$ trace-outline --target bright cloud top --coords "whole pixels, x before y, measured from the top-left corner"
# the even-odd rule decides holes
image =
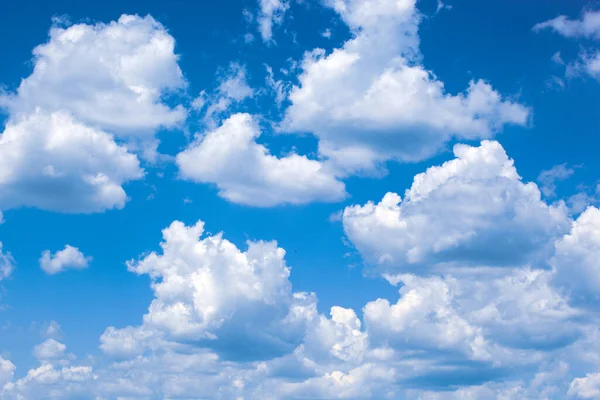
[[[177,161],[182,177],[199,182],[212,183],[217,185],[221,196],[232,202],[257,206],[271,206],[281,204],[301,204],[313,201],[338,201],[346,196],[345,187],[322,163],[294,153],[280,158],[270,154],[264,145],[259,144],[255,141],[261,134],[258,122],[250,114],[233,114],[219,127],[202,135],[198,135],[195,141],[185,150],[177,155]]]
[[[2,102],[12,114],[31,114],[39,107],[48,112],[67,110],[82,122],[119,135],[152,137],[156,129],[163,127],[171,127],[183,121],[187,113],[181,106],[171,108],[161,102],[161,95],[166,91],[174,91],[185,87],[186,83],[178,64],[178,57],[174,52],[175,42],[162,25],[149,16],[145,17],[123,15],[116,21],[106,24],[78,24],[65,28],[56,25],[51,29],[48,42],[34,48],[34,68],[32,74],[23,80],[15,94],[2,97]]]
[[[153,280],[152,286],[155,296],[141,327],[122,330],[109,327],[102,337],[102,348],[109,353],[129,353],[134,343],[137,348],[144,346],[143,337],[149,340],[190,341],[202,343],[207,347],[214,347],[226,357],[260,357],[269,354],[273,355],[291,351],[300,340],[307,317],[305,313],[311,310],[309,294],[293,293],[288,279],[290,272],[283,259],[285,252],[273,242],[248,242],[248,251],[242,252],[220,235],[201,238],[205,225],[200,221],[189,227],[175,220],[163,233],[162,254],[152,253],[138,261],[129,263],[127,268],[138,274],[148,274]],[[239,341],[244,343],[245,351],[234,344]],[[232,348],[239,350],[233,354],[226,353]]]
[[[75,120],[69,112],[59,112],[48,114],[38,110],[32,114],[10,120],[0,138],[0,208],[7,209],[21,206],[36,207],[53,211],[70,212],[94,212],[114,208],[122,208],[128,199],[122,186],[125,182],[141,178],[143,174],[137,157],[127,151],[125,147],[118,145],[110,134],[82,124]]]
[[[63,356],[66,349],[65,345],[53,339],[48,339],[35,347],[33,352],[35,357],[40,360],[46,360],[59,358]]]
[[[386,160],[413,161],[429,157],[453,137],[470,139],[491,137],[506,124],[525,125],[529,116],[529,110],[518,103],[505,99],[487,83],[481,80],[471,81],[465,92],[457,95],[446,93],[443,83],[420,64],[418,28],[421,17],[414,0],[383,0],[374,3],[362,0],[326,1],[338,13],[354,34],[345,44],[328,55],[321,48],[308,52],[301,64],[302,72],[299,77],[299,85],[293,87],[289,95],[290,105],[280,129],[314,133],[319,139],[319,152],[348,174],[358,170],[367,170]]]
[[[389,192],[377,205],[370,202],[362,206],[351,206],[344,210],[343,219],[345,232],[366,259],[392,271],[408,269],[417,273],[426,273],[435,263],[454,263],[460,265],[492,266],[523,265],[531,261],[531,257],[551,244],[552,240],[568,230],[569,224],[566,207],[561,202],[549,207],[541,199],[540,191],[534,183],[523,183],[511,160],[498,142],[484,140],[478,148],[460,144],[454,147],[455,159],[415,176],[413,184],[406,192],[404,202],[398,194]]]
[[[47,273],[53,275],[69,269],[83,269],[87,268],[89,263],[92,259],[91,257],[86,257],[78,248],[68,245],[66,245],[64,249],[53,254],[48,250],[43,251],[40,261],[40,267]]]

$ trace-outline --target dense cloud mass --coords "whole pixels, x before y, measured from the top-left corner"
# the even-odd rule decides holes
[[[78,213],[100,212],[112,208],[123,208],[128,199],[123,187],[127,182],[144,177],[136,151],[146,159],[155,160],[157,142],[153,136],[159,128],[173,127],[185,120],[186,112],[182,106],[171,108],[162,102],[163,93],[184,88],[186,84],[178,64],[178,57],[174,52],[174,38],[153,18],[123,15],[119,20],[106,24],[78,24],[67,27],[52,26],[48,42],[33,49],[33,72],[21,82],[15,93],[0,93],[0,104],[8,113],[9,117],[0,139],[0,211],[24,206],[56,211]]]
[[[350,206],[345,209],[343,215],[344,228],[348,236],[366,259],[391,271],[400,270],[427,273],[439,263],[467,266],[521,266],[531,262],[554,239],[567,232],[570,224],[565,204],[547,205],[540,197],[540,192],[535,183],[523,183],[511,160],[498,142],[485,141],[478,147],[456,145],[454,149],[455,159],[431,168],[415,177],[412,186],[404,193],[404,200],[396,193],[388,192],[378,204],[370,202],[362,206]]]
[[[328,55],[321,48],[308,52],[301,64],[302,72],[299,77],[299,85],[292,88],[289,97],[292,105],[286,110],[281,129],[314,133],[319,139],[319,152],[345,173],[372,169],[379,163],[392,159],[403,161],[421,160],[434,154],[452,137],[470,139],[490,137],[506,124],[524,125],[528,120],[529,110],[521,104],[505,99],[484,80],[472,80],[464,92],[456,95],[447,93],[442,82],[420,64],[418,27],[422,17],[416,7],[416,0],[385,0],[374,2],[359,0],[325,1],[337,12],[353,33],[353,37]]]

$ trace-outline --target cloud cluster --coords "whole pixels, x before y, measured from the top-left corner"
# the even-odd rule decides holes
[[[562,15],[550,20],[534,25],[533,31],[538,32],[550,29],[559,34],[567,38],[576,39],[586,38],[592,40],[600,40],[600,11],[588,9],[583,12],[580,19],[574,20]],[[596,47],[591,50],[581,50],[578,59],[567,64],[566,69],[566,73],[567,77],[574,77],[583,75],[587,75],[599,81],[600,81],[600,52]],[[560,59],[560,53],[556,53]]]
[[[344,229],[348,237],[367,260],[391,272],[400,271],[426,274],[439,263],[453,263],[462,266],[490,266],[525,265],[538,255],[551,240],[568,231],[570,223],[564,203],[548,205],[541,199],[540,191],[534,183],[523,183],[511,160],[498,142],[484,140],[478,148],[461,144],[454,147],[455,159],[431,168],[415,177],[412,186],[404,193],[404,200],[396,193],[387,193],[380,202],[348,207],[343,212]]]
[[[446,92],[444,84],[420,63],[418,28],[421,18],[415,0],[385,0],[374,2],[359,0],[325,1],[328,6],[335,10],[349,27],[354,36],[328,55],[320,48],[307,53],[301,65],[303,71],[299,76],[299,85],[293,87],[289,95],[291,106],[286,110],[281,129],[290,131],[311,132],[319,138],[319,152],[344,173],[350,174],[360,170],[370,170],[386,160],[413,161],[425,159],[435,153],[452,137],[467,139],[488,138],[507,124],[525,125],[529,116],[529,109],[518,103],[505,99],[486,82],[481,80],[471,81],[464,92],[454,95]]]
[[[345,187],[321,162],[293,153],[280,158],[270,154],[265,146],[256,142],[261,133],[260,127],[254,116],[239,113],[231,116],[219,127],[202,135],[198,135],[193,143],[177,156],[176,160],[182,177],[193,181],[216,184],[219,189],[219,194],[231,202],[263,207],[281,204],[302,204],[318,200],[323,201],[338,201],[346,196]]]
[[[154,136],[157,129],[177,126],[187,115],[182,106],[173,108],[163,103],[163,94],[183,89],[186,84],[178,64],[178,57],[174,52],[174,41],[165,28],[151,17],[124,15],[109,24],[78,24],[66,27],[56,24],[51,28],[48,41],[33,50],[33,72],[21,82],[16,92],[0,94],[0,104],[10,115],[0,139],[0,210],[25,206],[63,212],[96,212],[123,207],[127,200],[123,184],[144,177],[138,157],[133,151],[139,150],[145,158],[155,158],[156,142]]]

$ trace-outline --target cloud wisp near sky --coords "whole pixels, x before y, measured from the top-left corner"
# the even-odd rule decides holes
[[[113,0],[102,3],[33,0],[0,5],[0,34],[4,47],[0,86],[0,399],[398,399],[402,400],[519,399],[600,399],[600,157],[600,9],[595,2],[528,2],[515,8],[503,1],[375,0],[227,0],[219,2]]]

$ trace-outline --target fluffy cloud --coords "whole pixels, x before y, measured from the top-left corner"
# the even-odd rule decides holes
[[[0,393],[2,399],[15,400],[34,398],[79,399],[92,399],[91,391],[94,377],[92,367],[86,366],[67,366],[61,367],[48,363],[44,363],[38,367],[28,371],[27,375],[13,382],[8,382]]]
[[[47,274],[55,274],[68,269],[83,269],[88,267],[88,263],[91,261],[91,257],[86,257],[78,248],[66,245],[64,249],[59,251],[57,251],[53,256],[48,249],[44,251],[40,260],[40,266]]]
[[[10,120],[0,138],[0,208],[6,209],[23,206],[36,207],[48,210],[66,212],[94,212],[114,208],[122,208],[128,199],[122,186],[125,182],[140,178],[144,175],[136,156],[128,152],[126,148],[115,143],[113,137],[109,134],[79,123],[68,112],[57,112],[49,114],[39,110],[32,114]]]
[[[14,372],[16,368],[14,364],[4,358],[0,357],[0,389],[3,387],[5,383],[10,382],[13,378]],[[2,393],[1,389],[0,394]]]
[[[283,259],[285,252],[273,242],[249,242],[247,251],[242,252],[220,235],[200,239],[205,225],[200,221],[190,228],[177,221],[163,231],[162,254],[152,253],[138,261],[129,263],[127,268],[138,274],[148,274],[152,279],[152,286],[155,296],[144,319],[143,325],[135,328],[128,327],[125,332],[110,327],[102,337],[103,348],[118,353],[131,352],[135,342],[144,337],[151,337],[176,343],[196,343],[213,349],[226,358],[261,359],[291,352],[302,338],[307,319],[315,313],[314,299],[308,294],[293,293],[288,279],[290,271]]]
[[[442,350],[466,353],[467,358],[485,360],[490,358],[481,330],[471,324],[459,315],[452,304],[452,298],[448,284],[439,278],[420,279],[409,275],[400,277],[404,285],[400,291],[401,297],[396,304],[390,305],[389,300],[381,299],[368,303],[364,309],[366,325],[373,336],[381,336],[385,344],[415,351],[426,349]]]
[[[287,110],[280,129],[291,131],[312,132],[319,138],[319,152],[345,173],[371,169],[381,162],[391,159],[406,161],[420,160],[432,155],[453,137],[470,139],[490,137],[506,124],[526,124],[530,110],[521,105],[505,99],[487,83],[480,80],[471,82],[465,92],[455,95],[447,93],[442,82],[420,64],[419,41],[417,30],[421,18],[413,0],[385,0],[374,2],[361,0],[326,1],[350,27],[354,37],[327,56],[321,48],[307,53],[301,65],[303,70],[299,77],[299,84],[290,91],[289,99],[292,104]]]
[[[259,26],[259,31],[264,42],[268,42],[272,41],[272,34],[273,26],[281,24],[286,11],[289,7],[289,1],[285,0],[259,0],[259,4],[260,10],[257,19]]]
[[[579,302],[592,302],[589,306],[594,306],[600,294],[600,210],[594,207],[590,207],[583,212],[573,224],[571,232],[556,242],[556,253],[552,261],[556,274],[556,285],[565,289],[573,300]]]
[[[68,27],[52,26],[48,42],[34,48],[34,68],[32,74],[23,80],[16,93],[3,96],[0,101],[13,115],[32,114],[38,107],[49,113],[66,110],[83,123],[124,136],[152,137],[157,128],[174,126],[185,118],[187,112],[181,107],[172,108],[162,103],[161,97],[165,91],[181,90],[186,84],[178,64],[178,57],[174,52],[175,42],[162,25],[149,16],[145,17],[123,15],[116,21],[91,25],[82,23]]]
[[[553,19],[537,24],[533,27],[534,32],[546,29],[551,29],[566,37],[572,38],[581,37],[600,39],[600,11],[590,10],[583,13],[580,19],[576,20],[569,19],[566,15],[561,15]]]
[[[454,147],[455,159],[415,176],[413,184],[405,193],[404,200],[396,193],[389,193],[377,204],[371,203],[347,207],[343,214],[344,229],[348,237],[368,261],[377,264],[387,271],[412,271],[418,273],[429,273],[433,266],[443,263],[465,266],[515,266],[527,264],[538,252],[546,250],[555,238],[568,231],[570,223],[564,203],[549,206],[540,199],[540,192],[534,183],[523,183],[514,166],[499,143],[484,140],[478,148],[460,144]]]
[[[221,196],[233,202],[257,206],[271,206],[279,204],[301,204],[317,200],[326,201],[335,201],[343,199],[346,194],[344,184],[336,179],[334,175],[324,167],[322,163],[297,154],[292,154],[279,158],[270,154],[264,146],[255,142],[261,132],[257,122],[250,114],[235,114],[230,117],[218,128],[198,137],[187,149],[177,155],[177,162],[182,177],[199,182],[217,184]]]
[[[572,381],[568,391],[569,396],[578,398],[583,399],[594,399],[600,397],[600,373],[595,373],[593,374],[587,374],[586,377],[580,378],[576,378]]]
[[[0,105],[8,111],[9,117],[0,139],[0,210],[24,206],[64,212],[96,212],[123,207],[127,199],[123,186],[126,182],[144,177],[137,156],[128,151],[140,151],[144,157],[151,160],[156,158],[157,141],[154,136],[157,129],[175,127],[184,120],[187,114],[181,105],[173,108],[162,102],[164,94],[182,89],[186,86],[174,49],[174,40],[154,18],[123,15],[119,20],[106,24],[79,24],[67,27],[52,26],[48,41],[34,49],[33,72],[23,80],[15,93],[3,93],[0,97]]]
[[[44,360],[55,359],[59,358],[63,356],[66,349],[65,345],[53,339],[48,339],[35,347],[33,352],[36,358],[40,360]]]
[[[2,244],[0,241],[0,281],[9,277],[12,273],[14,269],[15,262],[12,256],[9,252],[2,252]]]
[[[402,398],[413,399],[508,398],[546,398],[567,393],[570,377],[567,361],[594,368],[593,358],[582,362],[592,343],[597,342],[594,318],[581,309],[572,307],[562,292],[553,285],[558,263],[553,270],[526,268],[454,268],[444,275],[423,277],[412,274],[384,275],[391,284],[400,286],[396,302],[381,298],[366,303],[362,318],[352,309],[333,306],[328,317],[317,312],[315,295],[293,292],[289,279],[290,271],[284,260],[285,251],[272,242],[250,242],[244,253],[220,235],[205,236],[202,221],[190,227],[176,221],[164,231],[160,252],[145,253],[141,259],[127,263],[130,271],[151,276],[154,297],[141,325],[122,328],[109,327],[101,337],[101,349],[110,357],[97,367],[73,366],[66,360],[57,361],[55,354],[65,353],[59,342],[40,345],[49,349],[40,367],[4,387],[4,398],[36,397],[42,388],[51,388],[56,398],[187,398],[191,397],[269,399],[326,398]],[[486,152],[481,148],[464,148],[494,165],[494,158],[504,152],[492,142]],[[561,253],[561,243],[577,233],[583,237],[591,236],[578,230],[585,222],[587,211],[569,233],[558,239],[555,252]],[[498,168],[507,176],[519,181],[510,161],[505,157]],[[445,168],[462,174],[468,168],[446,163]],[[491,223],[479,229],[482,236],[495,227]],[[436,188],[429,184],[429,190],[414,190],[424,196]],[[431,175],[414,180],[432,183]],[[492,207],[488,212],[502,222]],[[477,180],[472,175],[460,183]],[[533,231],[547,240],[544,231]],[[488,173],[479,165],[482,177]],[[500,376],[504,383],[493,383]]]

